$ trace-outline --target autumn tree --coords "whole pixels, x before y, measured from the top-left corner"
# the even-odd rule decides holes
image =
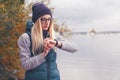
[[[0,0],[0,80],[8,80],[10,78],[18,78],[23,76],[23,72],[25,72],[21,69],[20,64],[18,52],[17,43],[16,45],[17,41],[17,40],[19,36],[24,30],[25,25],[25,21],[27,17],[26,13],[24,9],[24,0]]]
[[[30,8],[25,8],[24,1],[25,0],[0,0],[0,16],[1,14],[0,19],[0,62],[1,60],[0,65],[0,80],[7,80],[11,78],[15,79],[22,80],[24,76],[24,71],[21,67],[20,62],[18,50],[17,41],[20,35],[25,32],[26,21],[28,18],[32,18],[27,15],[31,13],[31,8],[30,6],[33,4],[29,5]],[[46,4],[47,6],[50,2],[50,0],[40,0],[41,2]]]

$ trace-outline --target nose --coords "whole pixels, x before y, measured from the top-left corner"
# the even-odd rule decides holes
[[[49,22],[50,21],[45,21],[45,24],[48,24]]]

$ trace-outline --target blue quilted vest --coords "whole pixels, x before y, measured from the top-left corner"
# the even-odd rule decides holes
[[[56,52],[52,49],[51,49],[45,59],[46,59],[46,61],[37,67],[33,69],[29,70],[25,72],[25,80],[60,80],[59,72],[57,68],[56,59]]]
[[[45,58],[46,61],[35,68],[27,71],[25,73],[25,79],[23,80],[60,80],[59,70],[58,70],[56,62],[56,53],[54,49],[50,49],[49,53],[48,54]],[[31,53],[31,57],[33,57],[32,50],[31,52],[32,47],[32,43],[31,42],[30,49]],[[31,36],[28,32],[27,34],[28,34],[30,38],[30,43],[31,41]]]

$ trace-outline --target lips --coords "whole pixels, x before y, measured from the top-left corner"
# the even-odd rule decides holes
[[[48,26],[44,26],[43,29],[43,30],[47,30],[49,27]]]
[[[48,26],[44,26],[44,28],[48,28]]]

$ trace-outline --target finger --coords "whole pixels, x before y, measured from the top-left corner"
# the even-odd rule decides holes
[[[45,50],[50,50],[50,48],[49,47],[45,47],[44,50],[47,51]]]
[[[50,40],[50,38],[45,38],[44,41],[46,41]]]
[[[51,40],[50,39],[49,44],[55,44],[55,41]]]
[[[55,47],[53,46],[55,45],[49,45],[46,47],[51,48]]]
[[[47,42],[49,39],[50,38],[45,38],[44,41],[44,43],[48,43]]]
[[[51,48],[55,46],[54,44],[50,45],[52,44],[48,44],[44,47],[49,48]]]

